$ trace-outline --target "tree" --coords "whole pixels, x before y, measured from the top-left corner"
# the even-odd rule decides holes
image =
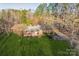
[[[35,15],[38,16],[45,14],[47,11],[47,3],[43,3],[41,4],[37,7],[37,8],[35,12]]]

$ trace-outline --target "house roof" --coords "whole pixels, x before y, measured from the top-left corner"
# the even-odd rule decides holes
[[[41,26],[40,25],[30,26],[32,25],[28,26],[27,27],[25,30],[26,31],[36,31],[41,29]]]
[[[25,24],[16,24],[10,29],[17,29],[21,30],[27,27],[26,26]]]
[[[11,29],[13,29],[21,31],[21,30],[26,31],[32,31],[30,32],[34,31],[38,31],[41,30],[41,26],[39,25],[32,25],[34,26],[31,25],[27,26],[24,24],[18,24],[14,25]]]

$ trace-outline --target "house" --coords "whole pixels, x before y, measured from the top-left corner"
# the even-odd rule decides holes
[[[27,26],[23,24],[18,24],[14,25],[11,29],[11,31],[19,35],[28,36],[40,36],[44,33],[43,32],[41,29],[40,25],[32,25],[34,26],[31,25]]]
[[[43,34],[43,30],[42,32],[40,25],[30,26],[32,25],[28,26],[27,27],[24,31],[24,36],[41,36]]]

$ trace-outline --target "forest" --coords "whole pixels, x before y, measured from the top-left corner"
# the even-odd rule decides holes
[[[56,55],[54,56],[71,55],[79,55],[79,4],[77,3],[41,3],[36,9],[34,12],[30,9],[28,10],[24,9],[20,10],[14,9],[1,9],[0,12],[0,55],[5,56],[3,55],[8,56],[6,55],[11,56],[23,56],[21,55],[26,56],[52,56]]]

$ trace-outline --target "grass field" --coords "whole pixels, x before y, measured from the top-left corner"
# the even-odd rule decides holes
[[[35,37],[21,37],[15,34],[11,33],[10,35],[2,34],[0,34],[0,55],[5,56],[3,55],[9,56],[7,55],[11,56],[15,55],[16,56],[21,56],[19,55],[23,56],[21,55],[25,56],[23,55],[30,56],[44,56],[49,55],[47,56],[58,55],[70,55],[69,52],[65,53],[62,52],[66,52],[66,49],[70,48],[69,43],[63,40],[51,40],[47,37],[45,36],[39,37],[41,38]]]

